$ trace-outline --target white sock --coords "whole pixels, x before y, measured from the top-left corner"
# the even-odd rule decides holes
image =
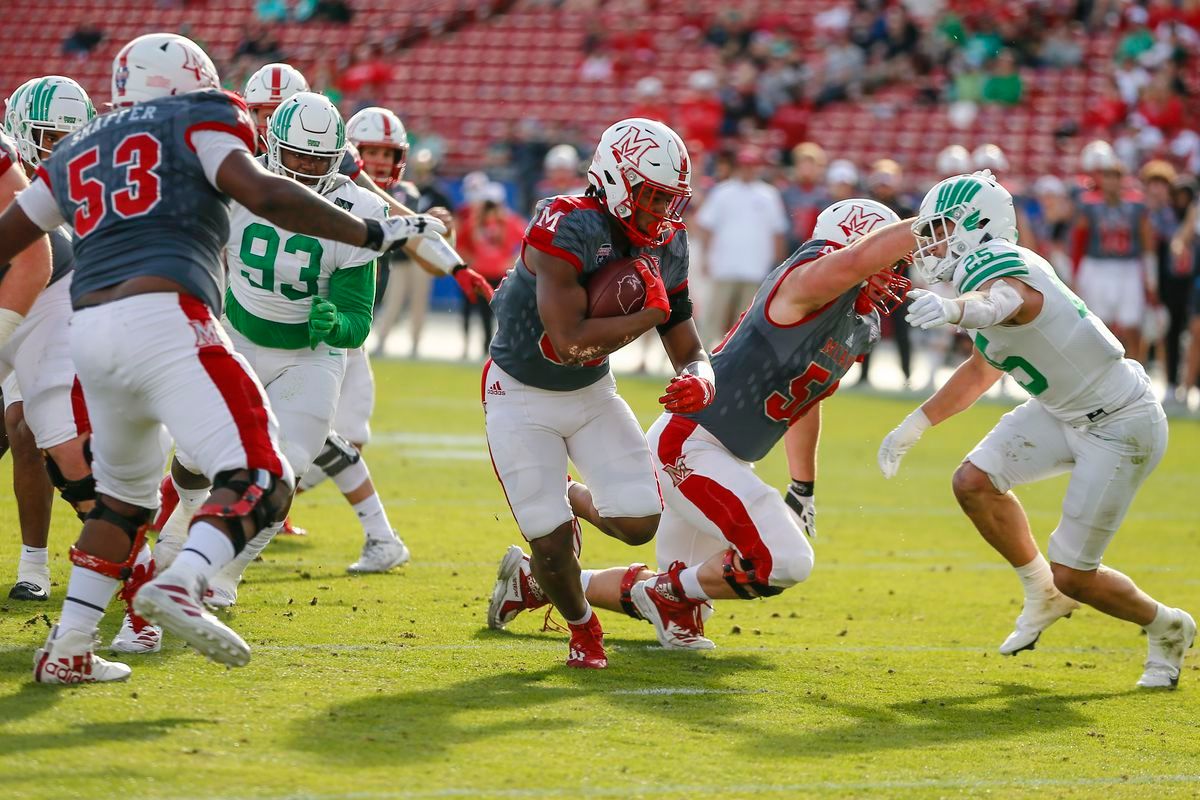
[[[172,480],[179,495],[179,502],[158,534],[154,550],[157,565],[161,570],[170,566],[184,545],[188,537],[192,519],[196,512],[209,496],[210,488],[198,489],[189,489],[183,488]]]
[[[77,565],[72,568],[58,629],[59,635],[68,630],[78,630],[90,636],[94,635],[100,621],[119,584],[117,580]]]
[[[585,598],[583,615],[578,620],[567,620],[568,624],[578,626],[586,624],[589,621],[593,614],[593,609]]]
[[[679,576],[680,583],[688,599],[697,600],[707,600],[711,599],[703,589],[699,580],[699,574],[700,566],[689,567],[682,571]]]
[[[1049,563],[1042,554],[1038,553],[1030,562],[1014,569],[1024,588],[1025,596],[1032,599],[1041,599],[1056,593],[1052,572]]]
[[[592,577],[595,573],[595,570],[581,570],[581,582],[584,593],[586,594]]]
[[[1172,623],[1176,622],[1177,614],[1174,608],[1168,607],[1161,603],[1158,603],[1155,617],[1144,629],[1148,635],[1157,636],[1161,636],[1167,633]]]
[[[372,494],[352,507],[358,517],[367,540],[390,540],[395,537],[382,503],[377,492]]]
[[[235,555],[233,543],[225,533],[207,521],[200,521],[191,526],[185,545],[174,561],[172,567],[184,567],[201,575],[208,581],[219,570],[233,559]]]
[[[248,541],[242,551],[235,556],[221,571],[222,575],[231,579],[235,584],[239,584],[246,568],[253,563],[282,528],[282,523],[278,523],[265,529]]]
[[[350,465],[330,478],[343,494],[348,494],[363,485],[370,477],[370,473],[364,460],[360,459],[355,463]]]
[[[21,554],[19,559],[17,575],[19,581],[30,580],[47,589],[49,588],[48,548],[37,548],[26,546],[22,546]],[[42,585],[43,580],[47,585]]]

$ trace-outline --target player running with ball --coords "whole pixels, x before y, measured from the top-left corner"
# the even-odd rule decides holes
[[[768,276],[737,325],[713,352],[713,366],[720,391],[711,406],[695,412],[670,406],[647,433],[666,507],[656,537],[657,560],[667,568],[656,575],[643,564],[583,572],[588,602],[651,622],[664,648],[708,650],[715,646],[704,634],[704,618],[711,600],[774,596],[806,579],[814,565],[813,551],[807,537],[816,534],[812,494],[819,427],[817,404],[835,391],[843,374],[879,340],[879,312],[890,313],[902,302],[910,282],[894,271],[907,260],[915,243],[911,231],[890,209],[875,201],[851,198],[828,207],[817,219],[813,237]],[[515,545],[503,559],[487,617],[490,627],[501,628],[523,610],[546,604],[542,585]],[[793,481],[787,500],[755,474],[753,467],[784,435]]]
[[[681,139],[665,124],[635,117],[617,123],[603,133],[589,171],[590,188],[585,196],[559,196],[540,201],[526,233],[520,257],[496,293],[493,304],[499,326],[483,376],[486,431],[495,469],[521,532],[533,551],[531,570],[541,590],[566,619],[572,631],[567,666],[590,668],[607,667],[601,624],[584,595],[577,556],[580,517],[613,537],[637,546],[651,540],[663,506],[647,445],[633,412],[617,393],[607,356],[656,326],[677,373],[662,401],[670,408],[697,412],[711,403],[715,392],[712,371],[694,325],[687,290],[688,250],[681,214],[691,194],[689,157]],[[589,318],[586,279],[611,260],[634,258],[645,287],[644,308],[624,316]],[[568,457],[577,465],[588,486],[567,479]]]
[[[913,228],[919,243],[916,266],[927,282],[951,282],[958,295],[950,300],[919,289],[906,319],[922,329],[957,324],[972,336],[976,348],[947,383],[885,438],[878,453],[879,467],[889,479],[897,473],[900,460],[928,428],[968,408],[1007,371],[1032,397],[1002,418],[954,472],[953,489],[959,503],[986,541],[1012,565],[1025,588],[1024,608],[999,652],[1009,655],[1034,647],[1042,631],[1083,604],[1143,627],[1148,635],[1148,655],[1138,687],[1175,687],[1184,655],[1196,636],[1196,624],[1188,612],[1163,605],[1145,594],[1125,575],[1101,564],[1102,556],[1124,518],[1138,489],[1164,456],[1168,437],[1166,417],[1140,364],[1124,357],[1124,349],[1101,321],[1058,280],[1052,267],[1036,253],[1017,245],[1012,198],[986,171],[946,179],[929,190]],[[1026,513],[1010,489],[1063,473],[1071,474],[1059,521],[1043,557],[1034,539]]]

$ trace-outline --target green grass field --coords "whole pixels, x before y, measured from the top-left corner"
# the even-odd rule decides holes
[[[498,557],[519,538],[486,456],[475,368],[388,362],[377,365],[378,398],[369,463],[397,528],[413,551],[413,563],[389,576],[351,577],[344,572],[362,543],[353,514],[329,484],[299,498],[293,517],[312,532],[308,538],[277,540],[250,572],[230,621],[255,651],[249,667],[226,671],[170,640],[161,654],[130,659],[135,675],[125,684],[59,690],[30,683],[30,660],[61,604],[75,522],[58,507],[51,548],[56,585],[49,605],[0,601],[0,795],[11,798],[82,798],[791,797],[1200,797],[1200,656],[1190,654],[1177,692],[1136,692],[1145,645],[1138,629],[1085,610],[1047,632],[1037,650],[1004,660],[994,652],[1019,611],[1020,585],[959,513],[948,484],[954,465],[1002,412],[984,405],[927,434],[892,483],[875,469],[875,446],[913,403],[843,392],[826,404],[818,496],[817,566],[809,582],[767,602],[722,602],[708,628],[719,649],[708,655],[663,652],[648,625],[607,612],[610,669],[600,672],[567,670],[563,634],[541,632],[541,615],[520,617],[504,633],[486,630],[484,612]],[[1200,483],[1200,424],[1175,421],[1168,456],[1147,484],[1106,559],[1167,603],[1200,611],[1200,517],[1191,494]],[[1020,493],[1042,541],[1055,524],[1064,480],[1053,480]],[[635,550],[586,530],[584,565],[605,566],[653,559],[652,547]],[[4,589],[14,576],[18,545],[15,506],[6,490],[0,508]],[[659,382],[623,379],[621,388],[645,425],[654,420]],[[787,471],[780,452],[761,464],[763,478],[783,486]],[[101,631],[105,645],[120,622],[115,603]],[[0,486],[10,485],[5,459]]]

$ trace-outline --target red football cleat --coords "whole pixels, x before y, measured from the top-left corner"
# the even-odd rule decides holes
[[[547,605],[549,601],[531,574],[529,560],[518,545],[510,545],[499,566],[487,613],[488,626],[493,629],[502,629],[522,611],[534,609]]]
[[[168,473],[163,479],[160,485],[161,500],[159,510],[154,520],[151,524],[151,529],[157,532],[162,530],[170,516],[178,504],[179,496],[171,477]]]
[[[303,536],[307,535],[307,530],[301,527],[295,526],[291,523],[290,515],[283,521],[283,526],[279,532],[280,535]]]
[[[571,634],[567,663],[569,667],[593,669],[605,669],[608,664],[605,650],[603,644],[603,631],[597,615],[593,611],[589,620],[581,625],[568,624]]]
[[[633,603],[640,613],[653,624],[661,645],[669,649],[708,650],[715,648],[715,644],[704,636],[703,619],[700,613],[704,603],[686,597],[678,579],[679,573],[687,566],[681,562],[673,562],[667,571],[634,585],[630,592]]]

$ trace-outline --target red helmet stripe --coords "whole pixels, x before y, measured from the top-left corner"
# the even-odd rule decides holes
[[[271,69],[270,85],[271,99],[279,98],[281,94],[282,71],[278,66]]]
[[[390,137],[391,133],[391,128],[389,118],[385,115],[381,115],[381,118],[383,126],[383,133],[385,137]]]

